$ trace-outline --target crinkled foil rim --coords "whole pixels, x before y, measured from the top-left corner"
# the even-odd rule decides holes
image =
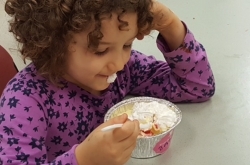
[[[175,112],[177,116],[177,120],[173,127],[172,127],[168,130],[167,131],[155,136],[149,137],[141,137],[139,138],[148,139],[155,138],[162,135],[162,134],[166,134],[173,130],[181,121],[182,117],[182,114],[180,110],[176,105],[169,101],[162,99],[155,98],[151,97],[134,97],[122,101],[118,103],[112,107],[110,109],[106,114],[104,118],[104,122],[105,121],[109,120],[114,112],[118,109],[122,107],[127,105],[136,103],[137,102],[150,102],[155,101],[159,103],[167,105],[167,106]]]

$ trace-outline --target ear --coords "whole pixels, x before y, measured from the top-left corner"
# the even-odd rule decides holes
[[[144,35],[139,33],[138,33],[136,37],[138,40],[143,40],[144,39]]]
[[[69,52],[75,52],[76,50],[75,51],[76,40],[75,42],[72,38],[72,41],[69,42],[68,49]]]

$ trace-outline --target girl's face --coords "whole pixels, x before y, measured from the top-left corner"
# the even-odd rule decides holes
[[[132,44],[138,33],[137,22],[137,13],[128,13],[120,18],[124,21],[128,22],[128,26],[124,28],[127,30],[119,30],[119,22],[115,13],[110,19],[106,19],[102,21],[102,27],[101,31],[104,35],[96,51],[92,51],[92,50],[88,48],[87,34],[94,29],[77,34],[74,34],[71,42],[69,45],[69,51],[66,64],[66,73],[64,77],[67,80],[96,95],[99,95],[101,91],[105,90],[109,85],[107,82],[107,77],[123,69],[125,64],[127,63],[130,57],[131,49]]]

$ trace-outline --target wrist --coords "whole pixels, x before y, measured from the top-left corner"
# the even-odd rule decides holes
[[[182,44],[186,35],[186,28],[182,22],[177,18],[178,19],[174,19],[168,26],[162,27],[158,31],[163,37],[168,45],[168,46],[171,50],[175,50],[176,49]]]
[[[89,161],[88,156],[87,158],[86,152],[85,152],[83,147],[82,144],[79,144],[75,149],[75,155],[78,165],[93,165],[91,161]]]
[[[157,1],[154,1],[153,9],[154,17],[154,30],[157,30],[163,37],[171,50],[177,49],[182,43],[185,37],[186,33],[186,29],[185,27],[180,20],[169,8]]]

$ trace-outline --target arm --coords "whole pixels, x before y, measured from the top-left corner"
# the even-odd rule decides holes
[[[189,30],[170,9],[159,2],[153,0],[152,12],[154,16],[154,25],[153,29],[158,31],[160,33],[157,39],[157,46],[164,56],[167,62],[157,61],[155,58],[146,56],[141,53],[136,51],[132,51],[131,58],[125,69],[127,71],[129,79],[129,85],[128,90],[130,94],[156,97],[166,99],[175,102],[201,102],[207,100],[214,95],[215,85],[213,74],[208,61],[205,49],[203,47],[198,41],[196,41],[193,35]]]
[[[147,56],[141,53],[136,51],[132,51],[131,58],[128,64],[125,68],[126,74],[127,72],[129,78],[128,80],[129,84],[127,88],[130,93],[134,95],[149,96],[161,98],[166,99],[173,102],[201,102],[207,100],[213,96],[215,90],[215,86],[213,74],[209,64],[205,50],[201,44],[196,41],[192,33],[187,29],[187,32],[182,43],[180,47],[175,50],[171,51],[167,43],[162,35],[159,35],[157,41],[158,48],[160,49],[164,56],[167,62],[159,61],[152,57]]]
[[[84,133],[78,133],[79,125],[84,127],[84,122],[79,122],[70,126],[59,129],[60,121],[67,122],[72,120],[67,120],[64,115],[57,115],[57,111],[72,113],[72,115],[67,115],[73,120],[79,120],[77,114],[72,111],[65,110],[66,107],[61,107],[57,109],[58,103],[54,94],[61,93],[52,87],[50,89],[46,82],[39,78],[30,78],[28,72],[20,73],[15,77],[23,77],[19,79],[15,78],[11,80],[4,93],[0,101],[0,165],[27,165],[25,164],[33,165],[38,164],[49,165],[75,165],[124,164],[129,158],[135,146],[137,137],[139,133],[139,123],[136,121],[127,121],[127,115],[118,116],[104,123],[92,131],[88,137],[83,139],[78,139],[79,135]],[[104,132],[100,129],[113,124],[120,124],[124,124],[121,129],[111,132]],[[76,136],[67,134],[72,131]],[[31,70],[30,67],[25,70]],[[68,94],[66,90],[65,94]],[[79,145],[75,143],[80,143]]]
[[[47,150],[46,146],[47,124],[48,119],[45,114],[46,109],[32,96],[36,95],[33,93],[26,97],[23,93],[25,89],[21,87],[22,83],[16,82],[18,83],[12,83],[15,85],[9,85],[7,89],[0,99],[0,160],[0,164],[8,165],[9,164],[13,165],[28,164],[49,164],[48,159]],[[54,160],[55,164],[77,164],[75,158],[74,150],[76,149],[74,145],[69,151],[58,157]]]

